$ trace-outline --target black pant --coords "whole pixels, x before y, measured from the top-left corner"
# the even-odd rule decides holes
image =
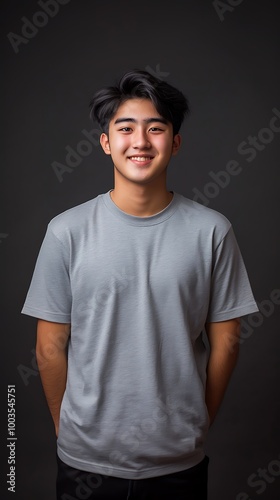
[[[78,470],[67,465],[57,457],[58,464],[57,485],[57,500],[156,500],[207,500],[207,478],[209,458],[206,456],[200,463],[193,467],[182,471],[162,476],[145,479],[132,480],[97,474]]]

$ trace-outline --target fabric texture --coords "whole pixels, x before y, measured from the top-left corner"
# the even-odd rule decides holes
[[[44,320],[72,324],[68,353],[68,370],[67,385],[62,404],[58,442],[58,455],[63,462],[77,469],[128,479],[148,478],[172,473],[195,466],[205,457],[204,444],[209,424],[205,398],[206,371],[208,352],[203,336],[205,323],[227,320],[258,311],[245,268],[230,222],[221,214],[175,193],[171,202],[163,211],[149,217],[132,216],[119,209],[112,200],[109,191],[55,217],[50,223],[40,250],[31,283],[22,312]]]

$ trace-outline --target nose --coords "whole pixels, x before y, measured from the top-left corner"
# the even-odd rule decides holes
[[[146,131],[140,128],[141,129],[136,130],[134,134],[133,141],[133,148],[141,150],[150,148],[151,146],[150,142],[149,141],[148,136]]]

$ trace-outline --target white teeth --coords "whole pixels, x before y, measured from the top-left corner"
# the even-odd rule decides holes
[[[130,158],[131,160],[142,161],[146,161],[151,159],[151,157],[140,157],[134,156]]]

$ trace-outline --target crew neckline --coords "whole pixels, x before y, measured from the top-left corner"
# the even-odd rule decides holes
[[[107,208],[112,213],[116,216],[121,219],[125,222],[131,225],[142,226],[148,226],[158,224],[163,222],[171,217],[175,211],[177,207],[178,201],[178,194],[172,190],[173,197],[169,204],[165,208],[159,212],[150,216],[146,216],[142,217],[129,214],[120,209],[112,200],[110,194],[114,190],[110,188],[110,190],[102,195],[102,199]]]

